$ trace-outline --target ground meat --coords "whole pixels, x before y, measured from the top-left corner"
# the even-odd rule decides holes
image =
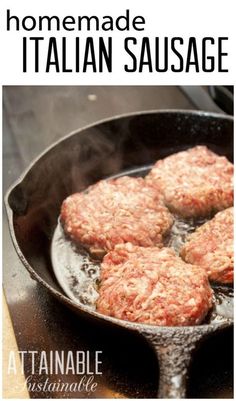
[[[218,211],[224,209],[233,205],[233,165],[224,157],[217,155],[204,146],[197,146],[188,150],[177,153],[158,161],[154,166],[146,178],[147,182],[151,183],[163,193],[166,205],[173,211],[185,217],[205,216],[214,211]]]
[[[146,248],[135,246],[131,244],[117,245],[114,250],[108,253],[104,258],[101,267],[101,283],[97,305],[97,309],[100,313],[128,321],[150,324],[161,326],[181,326],[194,325],[200,323],[204,318],[212,305],[212,290],[209,285],[207,275],[204,270],[196,266],[187,264],[179,257],[175,253],[173,249],[152,247]]]
[[[133,178],[125,176],[120,178],[111,180],[103,180],[94,185],[89,187],[87,192],[79,193],[70,196],[63,202],[61,210],[61,218],[65,231],[72,239],[88,248],[94,252],[98,249],[108,251],[114,248],[115,244],[130,242],[134,244],[146,247],[148,246],[161,245],[163,237],[173,223],[173,217],[164,205],[161,197],[157,190],[147,185],[143,178]]]
[[[188,238],[187,242],[183,247],[181,251],[181,255],[184,260],[189,263],[195,264],[204,268],[208,274],[210,280],[222,283],[229,283],[233,282],[233,208],[229,208],[217,213],[214,218],[201,226],[192,234]]]

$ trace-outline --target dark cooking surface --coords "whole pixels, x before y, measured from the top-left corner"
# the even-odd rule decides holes
[[[155,357],[143,341],[130,333],[97,327],[79,318],[51,297],[44,289],[31,279],[17,258],[10,241],[4,216],[4,255],[5,271],[4,275],[5,289],[18,343],[20,349],[45,350],[103,350],[103,376],[98,378],[98,390],[95,396],[107,398],[114,397],[154,397],[156,392],[157,367]],[[98,88],[47,88],[15,88],[9,87],[4,89],[4,131],[5,151],[4,188],[8,187],[33,158],[48,145],[71,130],[102,118],[123,112],[154,108],[191,108],[190,104],[176,88]],[[192,366],[189,384],[189,396],[212,398],[232,397],[232,329],[217,335],[209,344],[205,343],[197,353]],[[97,101],[87,99],[89,94],[97,94]],[[78,398],[89,396],[84,393],[78,393],[74,396]],[[46,396],[38,392],[37,397]]]
[[[60,285],[68,297],[86,306],[92,310],[96,310],[96,303],[99,293],[100,267],[100,263],[99,259],[94,258],[84,249],[78,246],[65,235],[60,219],[58,219],[58,223],[53,235],[51,246],[51,257],[53,270]],[[233,319],[233,289],[231,285],[212,285],[214,292],[214,305],[212,309],[203,322],[205,323],[228,321],[228,319]],[[212,216],[207,218],[189,219],[185,219],[175,216],[174,223],[165,239],[165,246],[169,247],[173,247],[178,255],[180,249],[186,240],[186,236],[198,227],[208,221]],[[135,176],[145,176],[150,170],[150,166],[131,170],[127,170],[115,176],[116,178],[124,175]],[[114,176],[108,177],[113,178]]]

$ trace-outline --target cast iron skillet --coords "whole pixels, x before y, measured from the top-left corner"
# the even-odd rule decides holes
[[[80,315],[84,314],[94,320],[136,331],[143,335],[151,344],[156,351],[159,360],[160,374],[158,398],[184,398],[185,392],[187,371],[192,351],[201,339],[233,324],[231,319],[224,319],[208,324],[191,327],[161,327],[133,323],[102,315],[84,305],[77,303],[65,296],[54,275],[51,263],[50,252],[51,241],[58,219],[61,204],[64,198],[74,192],[83,190],[89,185],[105,177],[120,173],[121,171],[151,164],[156,160],[183,149],[200,144],[205,144],[214,151],[228,157],[232,162],[233,154],[233,117],[205,112],[167,110],[165,111],[150,111],[121,116],[106,120],[72,133],[49,148],[31,164],[25,173],[8,191],[5,200],[11,235],[18,255],[32,277],[45,286],[55,297]]]

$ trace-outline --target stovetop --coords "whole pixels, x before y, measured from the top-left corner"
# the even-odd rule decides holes
[[[55,350],[90,351],[91,355],[97,350],[102,350],[102,375],[96,375],[97,388],[94,393],[85,391],[69,392],[30,391],[30,397],[35,398],[152,398],[156,395],[158,384],[158,365],[155,355],[144,340],[136,334],[127,333],[120,329],[116,330],[89,322],[70,311],[51,296],[46,290],[31,278],[17,257],[10,238],[5,212],[3,218],[3,235],[4,289],[11,316],[19,350],[31,350],[48,352]],[[184,109],[192,109],[196,107],[178,87],[117,87],[22,87],[8,87],[3,88],[3,156],[4,168],[3,187],[5,191],[36,156],[52,143],[73,130],[106,117],[140,110],[177,108]],[[233,332],[231,328],[207,340],[195,351],[189,377],[187,397],[192,398],[233,398]],[[72,375],[50,375],[42,374],[34,377],[36,382],[44,382],[47,378],[51,381],[74,382],[76,378]],[[31,375],[31,367],[29,362],[25,368],[25,376]]]

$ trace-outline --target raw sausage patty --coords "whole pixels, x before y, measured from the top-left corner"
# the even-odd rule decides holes
[[[202,266],[208,274],[210,279],[217,282],[225,283],[229,283],[233,282],[233,208],[229,208],[217,213],[214,218],[201,226],[192,234],[189,237],[186,243],[181,250],[181,255],[186,262]]]
[[[214,211],[218,211],[224,209],[233,205],[233,165],[225,157],[217,155],[204,146],[197,146],[188,150],[177,153],[158,161],[154,166],[146,178],[147,182],[152,184],[163,193],[166,205],[173,211],[185,217],[205,216]]]
[[[101,283],[97,305],[97,310],[101,313],[125,320],[162,326],[182,326],[198,324],[203,320],[212,305],[212,289],[210,288],[206,272],[199,267],[187,264],[179,257],[175,253],[172,249],[151,247],[146,248],[135,246],[129,243],[124,245],[117,245],[114,250],[108,253],[104,258],[101,267]]]
[[[99,250],[108,251],[114,248],[115,244],[130,242],[134,244],[146,247],[148,246],[161,245],[163,237],[173,223],[173,218],[171,214],[164,205],[161,197],[157,190],[147,185],[143,178],[134,178],[126,176],[120,178],[111,180],[103,180],[94,185],[89,187],[87,191],[82,193],[77,193],[70,196],[63,202],[61,210],[61,218],[65,232],[69,235],[71,239],[83,245],[93,251]]]

